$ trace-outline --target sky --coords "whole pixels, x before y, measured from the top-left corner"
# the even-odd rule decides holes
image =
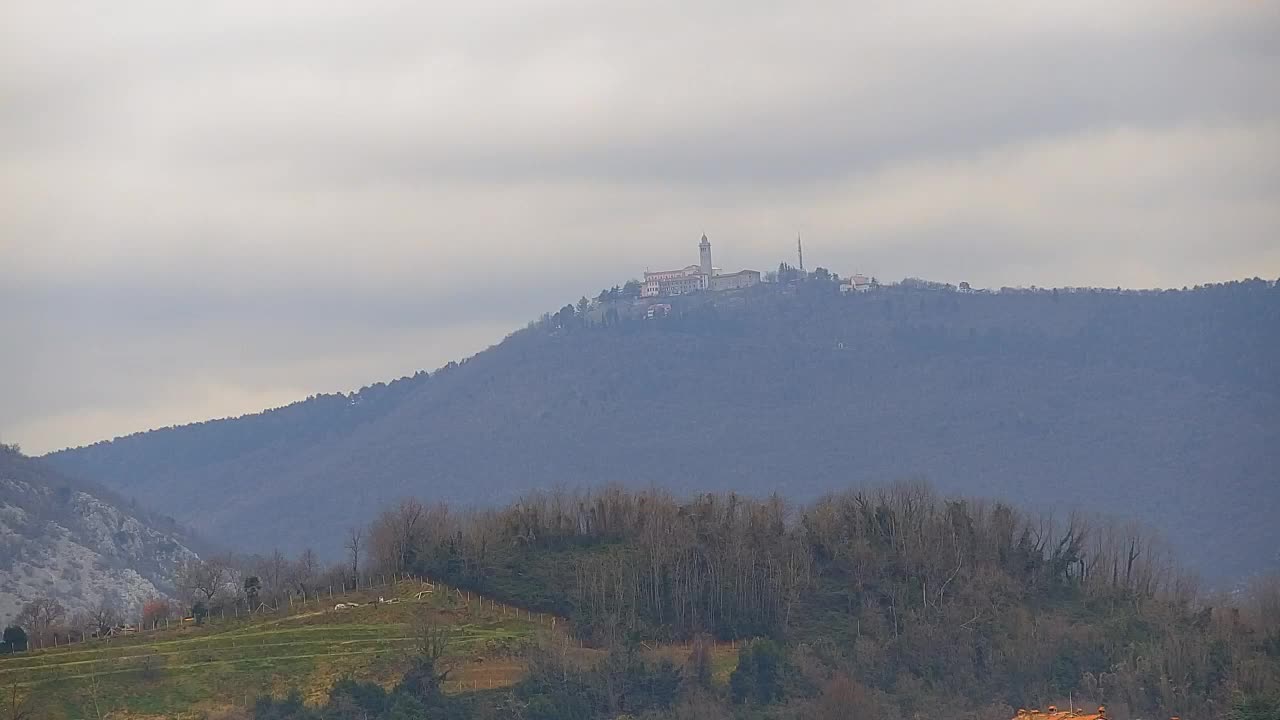
[[[1255,276],[1280,278],[1280,2],[1252,0],[1025,3],[996,2],[520,1],[454,3],[312,0],[189,2],[185,0],[5,0],[0,8],[0,439],[34,454],[156,427],[260,410],[322,392],[349,391],[473,354],[546,311],[644,272],[696,263],[698,237],[709,235],[718,267],[767,269],[793,257],[797,232],[805,238],[806,265],[894,280],[910,276],[974,285],[1176,287]]]

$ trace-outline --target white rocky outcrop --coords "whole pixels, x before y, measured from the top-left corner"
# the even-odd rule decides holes
[[[171,595],[176,568],[196,555],[173,535],[153,528],[130,513],[85,492],[34,485],[26,481],[0,476],[0,623],[7,624],[15,618],[23,604],[39,595],[51,595],[65,606],[69,614],[94,608],[106,598],[132,616],[147,598]]]

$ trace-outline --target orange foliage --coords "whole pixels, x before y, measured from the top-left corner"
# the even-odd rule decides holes
[[[148,601],[144,604],[142,614],[142,626],[145,628],[154,628],[165,622],[168,618],[170,614],[170,608],[168,603],[161,599],[156,598]]]

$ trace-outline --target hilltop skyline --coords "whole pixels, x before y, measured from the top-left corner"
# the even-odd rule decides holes
[[[9,201],[0,213],[0,329],[15,351],[0,355],[0,438],[36,453],[159,426],[258,410],[319,392],[354,388],[471,355],[548,309],[653,268],[674,267],[705,231],[724,267],[769,269],[792,257],[796,232],[804,233],[807,265],[892,280],[912,276],[991,287],[1004,285],[1170,287],[1280,274],[1275,188],[1280,172],[1280,98],[1265,89],[1280,67],[1271,45],[1280,25],[1276,3],[1143,2],[1012,9],[1003,3],[749,5],[662,3],[636,7],[580,2],[478,3],[444,9],[337,0],[295,8],[234,1],[211,8],[142,1],[101,13],[22,0],[5,6],[0,59],[0,187]]]

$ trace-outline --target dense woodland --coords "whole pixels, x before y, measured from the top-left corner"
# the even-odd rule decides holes
[[[332,529],[366,521],[401,496],[413,494],[462,506],[509,503],[531,489],[609,485],[674,487],[683,495],[730,490],[759,497],[776,492],[795,502],[812,502],[833,489],[918,477],[947,493],[1008,498],[1035,510],[1095,509],[1135,518],[1161,531],[1184,559],[1219,587],[1280,565],[1280,524],[1274,523],[1280,461],[1280,291],[1273,282],[1256,280],[1178,290],[1020,289],[976,293],[915,279],[844,297],[827,274],[815,273],[805,280],[672,300],[671,315],[649,320],[625,287],[567,306],[465,362],[350,394],[327,395],[252,416],[154,431],[49,456],[64,471],[90,477],[242,550],[278,546],[293,554],[308,546],[329,560],[343,551]],[[662,607],[662,613],[718,614],[720,606]],[[682,566],[694,583],[701,567],[691,561]]]
[[[949,716],[1008,718],[1017,707],[1107,704],[1111,717],[1262,718],[1280,711],[1280,578],[1265,578],[1230,596],[1205,592],[1176,566],[1159,541],[1133,527],[1084,516],[1031,516],[1002,503],[942,498],[920,483],[829,496],[807,506],[710,494],[682,502],[658,490],[634,493],[621,489],[532,495],[504,509],[464,513],[407,499],[381,514],[369,529],[347,533],[348,561],[371,572],[413,572],[572,619],[573,633],[610,653],[592,668],[565,662],[552,646],[534,652],[532,675],[512,692],[451,700],[421,685],[425,671],[412,675],[419,690],[384,691],[345,682],[334,689],[332,712],[358,704],[375,717],[612,718],[626,713],[646,717],[899,718]],[[738,668],[726,688],[711,685],[698,648],[715,639],[744,639]],[[694,639],[692,658],[681,668],[645,660],[637,649],[644,640]],[[324,712],[263,699],[259,718],[324,716]]]

